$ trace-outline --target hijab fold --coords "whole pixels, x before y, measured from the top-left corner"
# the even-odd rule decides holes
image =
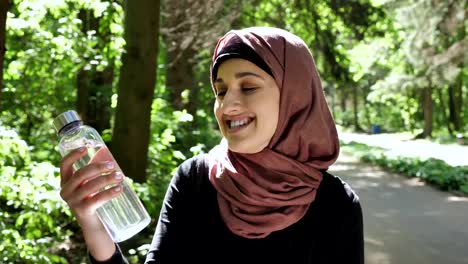
[[[234,234],[247,238],[263,238],[275,231],[281,230],[297,222],[304,216],[314,199],[322,178],[321,170],[326,170],[337,159],[339,152],[339,143],[335,124],[327,104],[313,58],[306,44],[298,37],[284,30],[266,27],[254,27],[241,30],[232,30],[220,39],[214,51],[212,65],[220,55],[232,45],[244,44],[251,48],[268,66],[280,90],[280,110],[277,128],[268,146],[260,152],[252,154],[235,153],[229,150],[224,140],[209,152],[210,181],[217,191],[218,204],[222,218],[226,225]]]

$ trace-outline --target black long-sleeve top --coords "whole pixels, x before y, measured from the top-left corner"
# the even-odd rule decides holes
[[[306,264],[332,264],[337,263],[360,264],[364,263],[363,225],[361,208],[358,197],[347,183],[325,171],[315,198],[305,216],[296,223],[282,230],[274,232],[262,239],[248,239],[233,234],[225,225],[221,217],[218,207],[216,191],[209,181],[207,163],[203,154],[183,162],[172,179],[166,194],[154,237],[145,263],[151,264],[184,263],[208,264],[233,263]],[[97,262],[91,257],[91,263],[127,263],[117,246],[116,254],[107,262]]]

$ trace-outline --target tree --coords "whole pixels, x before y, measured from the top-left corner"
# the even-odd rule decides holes
[[[381,28],[375,26],[381,21],[387,21],[384,11],[380,8],[372,5],[371,1],[348,1],[342,0],[324,1],[310,1],[306,0],[284,1],[277,0],[269,1],[254,0],[244,7],[245,16],[240,17],[242,25],[264,25],[280,27],[291,31],[301,37],[308,45],[316,61],[317,67],[322,77],[324,88],[332,98],[336,96],[330,94],[331,90],[338,93],[343,112],[347,111],[347,103],[351,98],[353,111],[345,121],[349,124],[353,124],[356,130],[361,130],[358,119],[359,101],[361,90],[353,80],[349,69],[351,63],[348,57],[347,50],[366,37],[382,34]]]
[[[201,56],[201,51],[210,50],[213,48],[218,38],[227,31],[232,23],[240,15],[240,1],[238,0],[228,2],[219,0],[212,0],[206,1],[202,0],[188,1],[190,0],[171,1],[169,0],[164,2],[164,8],[161,33],[164,40],[166,51],[166,87],[169,91],[170,99],[173,108],[177,110],[187,109],[192,116],[196,116],[197,104],[197,96],[199,92],[199,82],[197,74],[198,60]],[[188,96],[184,96],[183,92],[188,92]],[[229,10],[228,14],[225,10]]]
[[[10,3],[10,1],[8,0],[3,0],[1,1],[0,2],[0,110],[2,109],[1,105],[2,103],[3,79],[3,75],[4,57],[6,50],[5,46],[6,38],[6,26],[7,14]]]
[[[455,130],[459,130],[461,126],[462,84],[458,81],[462,80],[463,68],[466,59],[464,55],[468,44],[464,22],[465,13],[464,8],[466,0],[437,1],[429,0],[422,0],[411,2],[401,0],[389,2],[389,5],[396,15],[396,19],[401,25],[407,36],[403,42],[403,50],[407,61],[411,66],[410,74],[412,82],[411,86],[422,89],[421,103],[423,107],[424,125],[423,132],[415,137],[428,137],[432,136],[433,120],[433,103],[432,94],[435,89],[448,89],[450,119],[445,121],[452,124]],[[445,113],[446,108],[442,107],[441,112]],[[450,126],[447,131],[451,132],[452,128]],[[414,12],[420,14],[415,17]]]
[[[354,75],[353,79],[362,82],[369,82],[370,88],[370,93],[367,98],[366,104],[374,113],[372,119],[386,123],[387,127],[397,131],[406,130],[423,129],[417,137],[424,137],[431,136],[433,131],[438,132],[442,129],[446,129],[451,133],[463,128],[463,112],[467,110],[463,106],[466,77],[465,63],[467,58],[464,53],[467,47],[466,29],[464,23],[466,0],[435,1],[425,0],[412,1],[402,0],[385,0],[384,8],[393,19],[393,23],[381,24],[379,20],[377,24],[386,29],[385,34],[381,37],[365,40],[351,50],[353,64],[352,71]]]
[[[46,1],[40,4],[33,0],[15,0],[10,7],[7,23],[7,51],[5,55],[4,83],[2,96],[3,100],[1,122],[11,127],[15,127],[22,138],[36,147],[40,151],[34,152],[35,157],[44,160],[49,160],[54,157],[45,150],[53,150],[56,136],[50,122],[59,113],[74,107],[76,99],[76,86],[74,80],[74,76],[80,65],[78,46],[85,42],[80,37],[79,26],[80,22],[77,18],[77,9],[74,2],[56,1]]]
[[[431,84],[428,85],[428,86],[422,89],[422,107],[424,119],[424,125],[423,132],[416,136],[416,138],[419,138],[432,137],[433,127],[433,99],[432,97],[433,93]]]
[[[100,134],[104,130],[110,128],[111,108],[111,100],[114,76],[114,59],[111,53],[103,54],[111,39],[111,30],[110,32],[111,23],[105,18],[112,17],[113,2],[102,2],[107,5],[106,12],[101,12],[100,16],[96,16],[96,10],[89,8],[82,8],[79,13],[78,16],[82,22],[82,33],[89,38],[93,39],[94,45],[94,49],[87,49],[83,56],[84,65],[80,69],[77,74],[76,80],[77,90],[77,109],[84,123],[94,127]],[[103,60],[107,63],[98,63]]]
[[[122,64],[118,88],[118,99],[115,117],[115,123],[111,145],[112,151],[120,166],[126,175],[138,182],[143,182],[146,177],[146,173],[150,127],[151,107],[154,93],[156,77],[156,69],[158,49],[160,6],[160,0],[144,0],[140,1],[125,1],[125,7],[124,36],[126,43],[125,51],[122,57]]]

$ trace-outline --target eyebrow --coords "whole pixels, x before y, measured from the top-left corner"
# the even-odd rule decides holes
[[[265,79],[261,76],[255,73],[251,72],[239,72],[234,75],[236,79],[237,79],[248,76],[254,76],[263,80]],[[222,78],[218,78],[213,82],[218,83],[224,82]]]

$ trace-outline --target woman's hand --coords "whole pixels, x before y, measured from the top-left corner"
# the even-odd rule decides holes
[[[119,183],[123,180],[124,177],[117,165],[114,162],[102,161],[102,158],[107,159],[106,155],[99,156],[89,164],[73,173],[73,164],[86,154],[87,149],[84,147],[73,151],[64,157],[60,165],[61,185],[61,190],[60,194],[62,198],[70,207],[81,227],[86,244],[90,254],[98,261],[104,261],[109,259],[116,251],[116,247],[110,236],[97,216],[96,209],[122,192],[122,187]],[[109,186],[115,186],[110,188],[105,189]]]
[[[93,162],[81,168],[73,173],[73,164],[86,154],[87,150],[84,146],[71,152],[63,158],[60,166],[61,184],[61,190],[60,194],[62,198],[69,206],[80,224],[89,220],[95,222],[96,217],[95,210],[108,201],[120,194],[122,190],[122,186],[118,183],[122,182],[124,175],[118,170],[116,170],[116,164],[111,161],[99,161]],[[109,186],[115,186],[113,187],[105,190]]]

